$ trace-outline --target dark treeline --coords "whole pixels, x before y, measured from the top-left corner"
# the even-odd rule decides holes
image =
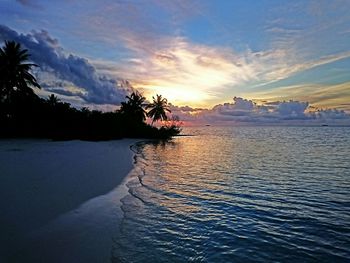
[[[28,71],[37,65],[28,62],[29,55],[27,50],[22,50],[19,44],[12,42],[5,42],[5,46],[0,49],[0,137],[15,137],[50,138],[60,140],[72,139],[95,140],[103,140],[125,138],[169,138],[180,133],[177,118],[168,121],[166,113],[170,111],[167,105],[167,100],[160,95],[156,96],[151,104],[146,105],[144,96],[137,92],[133,92],[121,105],[120,109],[113,112],[103,112],[86,108],[76,109],[68,103],[60,101],[56,96],[51,95],[46,99],[38,97],[31,87],[41,88],[32,74]],[[152,122],[167,121],[162,127],[158,128],[146,123],[146,116],[152,118]]]

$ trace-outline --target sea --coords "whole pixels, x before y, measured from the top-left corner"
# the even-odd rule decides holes
[[[211,127],[185,127],[182,133],[188,136],[179,136],[167,142],[150,141],[138,143],[132,147],[135,152],[135,166],[126,184],[129,193],[122,199],[123,218],[118,225],[118,234],[113,237],[112,262],[328,262],[350,262],[350,127]]]

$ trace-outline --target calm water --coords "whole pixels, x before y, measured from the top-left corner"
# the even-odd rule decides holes
[[[207,127],[199,129],[189,129],[184,132],[198,135],[191,137],[180,137],[167,144],[144,144],[137,147],[137,166],[131,179],[128,184],[130,194],[123,199],[124,218],[120,226],[120,234],[114,239],[114,249],[112,257],[115,262],[246,262],[250,261],[301,262],[350,262],[350,128],[330,127],[255,127],[223,128]]]

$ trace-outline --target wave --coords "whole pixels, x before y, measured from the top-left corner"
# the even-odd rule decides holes
[[[349,181],[348,149],[344,147],[329,148],[335,144],[332,136],[321,144],[319,139],[326,135],[321,131],[315,135],[315,130],[305,128],[294,131],[291,139],[289,129],[274,128],[259,130],[239,128],[240,132],[227,130],[217,131],[206,136],[182,137],[164,145],[145,142],[133,146],[135,166],[126,183],[128,194],[121,200],[124,216],[116,242],[113,256],[114,262],[160,262],[213,261],[217,262],[242,261],[338,261],[345,262],[350,255],[349,247],[350,237],[348,189]],[[338,131],[342,141],[341,145],[349,145],[350,136]]]

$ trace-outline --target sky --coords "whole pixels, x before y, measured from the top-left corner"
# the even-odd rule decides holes
[[[34,72],[44,88],[37,94],[44,96],[53,93],[74,105],[95,108],[113,109],[134,89],[141,91],[149,101],[156,94],[161,94],[171,102],[173,111],[186,121],[193,122],[196,118],[208,123],[214,120],[248,122],[262,122],[274,120],[317,120],[322,123],[327,119],[344,122],[350,111],[350,0],[305,0],[301,1],[269,0],[168,0],[63,0],[59,1],[29,0],[0,0],[0,41],[15,40],[24,45],[32,55],[31,59],[41,66]]]

